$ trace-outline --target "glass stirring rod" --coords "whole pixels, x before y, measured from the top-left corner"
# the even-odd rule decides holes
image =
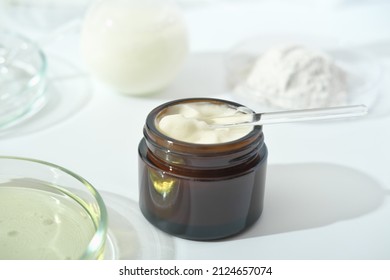
[[[353,105],[349,106],[346,106],[310,109],[294,110],[272,112],[260,113],[252,113],[253,119],[248,121],[246,114],[243,114],[243,121],[237,121],[237,115],[234,116],[234,121],[229,122],[229,118],[233,119],[232,117],[222,117],[213,119],[213,123],[209,125],[215,128],[233,127],[255,125],[273,124],[295,122],[336,119],[343,118],[361,116],[366,115],[368,111],[367,107],[364,105]],[[239,107],[238,110],[245,113],[248,113],[249,109],[245,107]]]

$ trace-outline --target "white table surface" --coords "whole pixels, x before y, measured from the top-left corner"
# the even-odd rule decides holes
[[[252,228],[233,238],[215,242],[198,242],[180,239],[156,232],[164,243],[155,245],[170,250],[170,254],[149,255],[145,258],[202,259],[390,259],[390,114],[390,77],[390,3],[383,1],[265,1],[230,1],[188,6],[183,9],[189,28],[191,53],[182,71],[172,86],[162,93],[145,97],[123,96],[85,74],[85,68],[78,52],[79,34],[72,34],[45,48],[49,59],[49,73],[52,78],[47,91],[57,100],[37,116],[7,134],[0,135],[0,154],[35,158],[59,164],[83,176],[103,193],[114,193],[136,204],[138,200],[137,146],[142,136],[142,128],[148,112],[156,106],[171,99],[197,96],[230,98],[225,86],[224,58],[226,51],[243,39],[259,35],[284,33],[297,34],[306,33],[315,36],[329,36],[341,38],[353,47],[360,48],[372,53],[385,69],[380,99],[366,118],[350,121],[303,124],[288,124],[265,127],[264,131],[269,152],[265,205],[262,217]],[[136,241],[129,238],[121,241],[121,246],[131,246]]]

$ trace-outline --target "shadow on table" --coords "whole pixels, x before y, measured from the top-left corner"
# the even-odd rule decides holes
[[[173,83],[165,90],[154,97],[167,100],[183,98],[202,97],[215,97],[225,93],[228,89],[226,79],[225,63],[226,55],[223,53],[194,53],[189,56],[181,71]]]
[[[382,204],[389,191],[383,189],[380,184],[362,172],[346,167],[332,164],[320,163],[306,163],[302,164],[270,165],[268,169],[265,198],[265,203],[263,213],[259,221],[249,229],[232,239],[242,239],[321,227],[341,221],[359,217],[374,211]]]

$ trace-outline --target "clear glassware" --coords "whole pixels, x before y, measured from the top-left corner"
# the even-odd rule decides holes
[[[107,214],[106,207],[100,195],[94,187],[80,176],[60,166],[38,160],[23,158],[0,156],[0,259],[103,259],[107,230]]]
[[[47,73],[47,61],[44,52],[33,42],[16,33],[0,32],[0,131],[15,125],[37,113],[46,103],[46,97],[45,93]]]

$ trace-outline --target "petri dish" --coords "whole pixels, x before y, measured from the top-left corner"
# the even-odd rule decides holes
[[[43,108],[46,102],[45,89],[46,85],[47,65],[46,57],[43,51],[33,42],[19,34],[7,32],[0,32],[0,88],[2,89],[0,93],[0,131],[7,129],[34,115]]]
[[[266,98],[267,93],[258,90],[247,85],[246,80],[256,61],[265,51],[275,46],[292,44],[304,46],[308,48],[322,52],[326,54],[333,59],[334,63],[346,73],[346,77],[347,99],[343,105],[349,105],[364,104],[369,107],[370,111],[376,105],[383,76],[383,70],[379,62],[374,59],[371,54],[347,45],[340,40],[333,38],[322,38],[301,34],[267,34],[244,40],[231,49],[228,53],[225,60],[226,76],[227,85],[230,93],[235,100],[242,103],[251,105],[251,108],[257,111],[273,111],[291,109],[287,107],[281,107],[274,104],[271,99]]]
[[[36,259],[40,260],[49,259],[103,259],[107,233],[107,210],[102,198],[95,188],[84,179],[76,174],[60,166],[39,160],[15,157],[0,156],[0,259],[14,260],[19,259]]]
[[[47,60],[50,67],[46,81],[45,98],[45,105],[41,110],[32,116],[26,121],[20,123],[7,129],[0,130],[0,138],[4,139],[7,138],[18,137],[37,132],[58,125],[64,121],[74,117],[84,109],[91,100],[93,91],[93,85],[90,78],[75,62],[70,60],[68,56],[51,51],[46,51]]]
[[[102,190],[101,194],[106,204],[109,219],[106,245],[104,259],[111,260],[167,260],[175,258],[175,246],[174,237],[156,228],[145,219],[139,208],[138,202],[120,195]]]

